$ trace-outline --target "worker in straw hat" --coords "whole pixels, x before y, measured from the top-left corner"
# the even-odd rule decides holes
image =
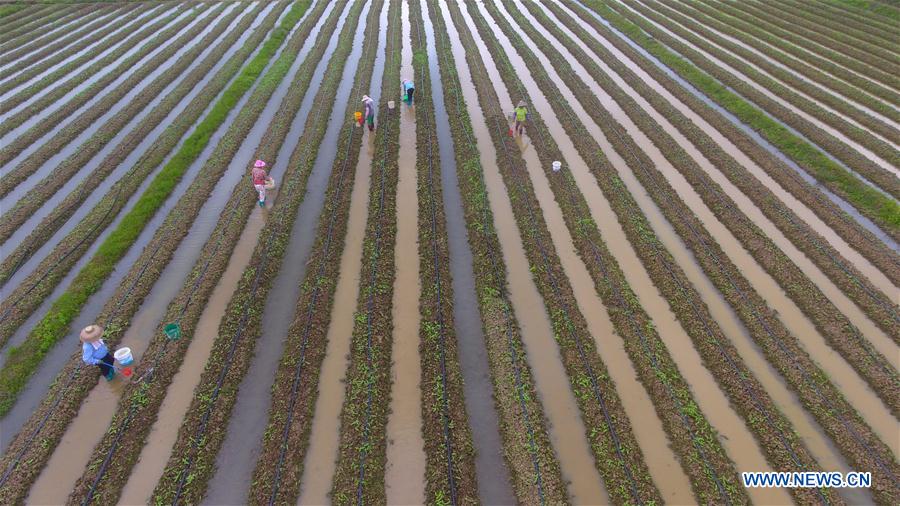
[[[265,207],[266,189],[266,179],[268,176],[266,170],[265,171],[266,163],[262,160],[256,160],[252,169],[251,170],[251,175],[253,184],[258,193],[259,199],[258,203],[260,207]]]
[[[369,131],[373,132],[375,127],[374,125],[375,107],[374,102],[368,95],[364,95],[362,99],[365,108],[363,115],[368,126]]]
[[[113,380],[115,376],[114,358],[102,339],[103,328],[97,325],[89,325],[82,330],[79,337],[82,343],[82,357],[85,364],[98,366],[105,378],[109,381]]]
[[[528,118],[528,110],[525,101],[519,101],[519,102],[514,111],[515,123],[515,130],[516,134],[521,136],[524,133],[525,123]]]

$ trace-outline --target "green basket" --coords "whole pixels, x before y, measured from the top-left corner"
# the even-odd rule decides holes
[[[181,337],[181,328],[179,324],[175,323],[170,323],[164,327],[164,332],[167,338],[172,341],[177,340]]]

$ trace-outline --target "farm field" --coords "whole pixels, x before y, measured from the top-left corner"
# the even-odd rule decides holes
[[[163,0],[134,2],[13,2],[0,5],[0,504],[886,504],[900,504],[900,5],[892,0]],[[742,472],[870,472],[866,487],[746,488]],[[98,349],[78,340],[95,324],[109,352],[128,348],[135,362],[118,357],[111,380],[83,359]],[[262,201],[250,173],[260,159],[272,180]],[[369,96],[375,119],[360,120]],[[514,122],[520,102],[528,109],[524,122]],[[415,83],[408,101],[400,82]]]

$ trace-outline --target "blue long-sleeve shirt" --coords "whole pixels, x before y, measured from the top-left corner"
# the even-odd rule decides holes
[[[407,91],[414,88],[414,85],[412,81],[408,80],[407,80],[403,82],[404,91]]]
[[[107,346],[101,342],[101,346],[95,349],[91,343],[83,343],[82,347],[83,351],[83,360],[86,364],[97,365],[109,352]]]

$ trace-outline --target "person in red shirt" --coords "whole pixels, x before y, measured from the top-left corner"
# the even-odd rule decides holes
[[[259,198],[258,202],[260,207],[264,207],[265,203],[266,191],[265,185],[266,183],[267,173],[265,169],[266,163],[261,160],[256,160],[252,169],[251,172],[252,181],[255,188],[258,192]]]

